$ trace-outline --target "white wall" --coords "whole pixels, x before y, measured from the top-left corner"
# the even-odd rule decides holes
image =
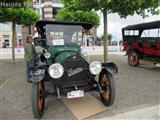
[[[102,55],[103,53],[103,46],[83,46],[81,47],[82,51],[83,52],[84,52],[90,55]],[[119,50],[119,46],[108,46],[108,52],[118,52]]]

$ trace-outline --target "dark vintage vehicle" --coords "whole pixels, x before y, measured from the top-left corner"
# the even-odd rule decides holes
[[[159,66],[160,60],[160,21],[153,21],[155,22],[141,23],[143,24],[130,25],[126,27],[122,28],[123,41],[124,51],[126,51],[128,56],[128,63],[132,66],[136,66],[140,64],[138,63],[146,64],[150,64]]]
[[[85,92],[93,91],[94,90],[100,93],[101,99],[105,106],[109,106],[113,104],[115,96],[115,89],[114,85],[113,74],[118,72],[118,68],[115,64],[111,62],[107,63],[101,63],[98,61],[94,61],[89,63],[81,51],[81,46],[83,43],[83,38],[84,34],[92,28],[92,24],[88,23],[63,22],[51,21],[46,21],[42,20],[37,22],[36,26],[39,36],[39,37],[34,40],[35,57],[34,58],[35,63],[31,74],[32,82],[32,108],[35,118],[41,118],[44,112],[45,104],[45,98],[49,95],[53,95],[60,99],[62,95],[67,97],[68,99],[70,98],[83,97],[85,94]],[[49,82],[53,89],[53,92],[47,91],[45,82]],[[98,74],[99,80],[94,79]]]

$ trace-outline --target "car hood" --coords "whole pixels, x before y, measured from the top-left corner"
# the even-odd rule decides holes
[[[56,62],[60,63],[68,57],[76,53],[76,54],[79,53],[80,53],[80,47],[73,45],[75,46],[53,46],[49,48],[48,52],[51,54],[52,58],[54,58],[54,62]]]

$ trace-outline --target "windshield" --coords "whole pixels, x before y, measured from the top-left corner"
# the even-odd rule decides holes
[[[46,25],[46,31],[47,45],[51,46],[52,45],[81,45],[82,41],[82,26],[72,25],[56,25],[48,24],[50,25]]]

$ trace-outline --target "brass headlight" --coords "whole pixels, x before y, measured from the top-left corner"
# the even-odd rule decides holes
[[[63,73],[64,73],[64,69],[62,65],[58,63],[54,63],[56,64],[52,64],[49,68],[49,72],[48,70],[50,76],[53,78],[57,79],[58,78],[62,77]]]
[[[96,75],[100,73],[102,69],[102,65],[99,61],[95,61],[91,63],[89,67],[90,72],[94,75]]]

